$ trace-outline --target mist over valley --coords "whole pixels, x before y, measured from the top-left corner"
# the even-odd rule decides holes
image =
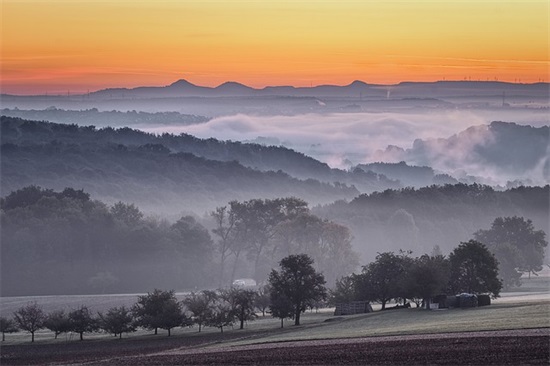
[[[548,229],[549,131],[547,84],[522,85],[486,82],[402,83],[394,86],[370,85],[358,81],[344,87],[326,86],[307,88],[280,87],[255,89],[231,82],[216,88],[203,88],[181,81],[166,87],[106,90],[78,96],[2,96],[1,163],[3,295],[149,291],[156,286],[181,290],[219,285],[220,258],[227,256],[221,274],[228,283],[239,277],[252,277],[261,283],[283,255],[303,251],[312,256],[331,284],[338,278],[355,271],[383,251],[411,250],[417,256],[437,248],[446,254],[477,231],[489,227],[496,217],[522,216],[532,221],[536,229]],[[223,207],[264,205],[266,216],[275,202],[284,202],[294,196],[307,207],[300,215],[277,222],[270,237],[260,249],[252,241],[237,251],[221,254],[212,213]],[[81,277],[67,279],[76,266],[81,267]],[[42,241],[49,243],[47,249],[39,250]],[[86,233],[86,240],[79,239],[81,231]],[[78,223],[72,221],[77,211]]]

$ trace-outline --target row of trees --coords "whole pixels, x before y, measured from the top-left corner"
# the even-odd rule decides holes
[[[358,265],[357,255],[351,248],[352,235],[347,227],[318,217],[310,213],[307,202],[292,197],[276,199],[255,199],[243,202],[231,201],[228,206],[218,207],[211,215],[216,223],[212,231],[217,238],[216,247],[219,254],[219,286],[228,285],[222,281],[226,278],[233,279],[244,254],[253,264],[254,278],[258,281],[265,280],[269,269],[282,257],[305,252],[313,259],[317,269],[323,272],[328,282],[332,284],[338,277],[353,272]],[[232,268],[228,277],[226,274],[226,264],[233,259]]]
[[[409,299],[418,305],[423,304],[428,308],[432,298],[441,294],[455,294],[459,293],[490,294],[493,298],[498,297],[502,287],[502,283],[498,275],[498,262],[495,257],[483,243],[473,240],[461,244],[452,251],[448,258],[440,254],[437,247],[431,255],[426,254],[415,258],[410,256],[411,252],[384,252],[377,255],[376,260],[364,266],[362,272],[341,278],[331,292],[331,303],[356,301],[357,300],[379,302],[384,310],[387,303],[392,300],[405,303]]]
[[[60,334],[70,332],[78,333],[82,341],[84,333],[97,331],[101,330],[121,338],[123,333],[133,332],[140,328],[151,330],[158,335],[158,329],[165,329],[170,337],[173,328],[198,324],[200,333],[203,326],[209,326],[218,327],[223,333],[223,328],[239,322],[242,330],[246,321],[253,320],[256,316],[255,310],[257,305],[256,300],[257,292],[249,290],[232,288],[227,290],[211,291],[206,290],[198,293],[192,293],[180,302],[176,297],[174,291],[155,290],[147,295],[138,296],[137,302],[130,308],[123,306],[111,308],[104,313],[100,312],[95,314],[86,306],[67,312],[60,310],[55,310],[47,315],[37,303],[31,303],[18,309],[12,319],[0,317],[0,330],[5,340],[5,333],[10,333],[22,330],[29,332],[34,343],[34,335],[36,331],[46,328],[54,332],[55,338]],[[258,298],[258,305],[262,307],[262,303]]]

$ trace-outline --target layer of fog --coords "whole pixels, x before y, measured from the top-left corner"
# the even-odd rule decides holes
[[[469,130],[466,142],[447,150],[445,144],[430,143],[431,152],[422,159],[406,153],[405,149],[411,149],[416,139],[428,140],[448,138],[463,131],[472,126],[481,126],[490,124],[500,113],[478,113],[468,110],[434,110],[429,112],[403,113],[353,113],[307,114],[287,116],[260,116],[240,114],[216,118],[204,124],[185,126],[157,126],[142,129],[151,132],[187,133],[202,138],[262,143],[268,145],[283,145],[327,163],[332,167],[346,169],[361,163],[406,161],[411,164],[422,164],[429,165],[437,171],[451,174],[458,178],[472,175],[484,178],[486,183],[503,184],[510,180],[529,179],[535,183],[544,183],[544,176],[542,170],[544,162],[528,176],[509,174],[504,176],[497,169],[474,161],[472,152],[476,145],[490,143],[492,137],[485,127]],[[536,126],[548,124],[548,115],[537,122],[529,124],[529,117],[518,118],[513,121]]]

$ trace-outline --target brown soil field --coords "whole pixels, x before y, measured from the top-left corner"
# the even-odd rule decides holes
[[[255,344],[243,346],[223,346],[223,342],[239,339],[239,335],[212,334],[196,337],[171,337],[110,341],[95,341],[65,344],[16,345],[1,347],[1,361],[2,365],[122,365],[337,365],[341,364],[354,365],[364,364],[373,365],[411,365],[426,364],[449,365],[548,365],[550,361],[550,328],[537,329],[397,336]],[[255,335],[247,333],[245,338],[249,339]]]

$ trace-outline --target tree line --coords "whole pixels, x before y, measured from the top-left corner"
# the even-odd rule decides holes
[[[173,222],[144,215],[135,204],[119,202],[110,205],[91,199],[88,193],[70,188],[59,191],[29,186],[13,192],[0,200],[1,238],[1,288],[3,296],[61,294],[141,292],[145,288],[174,288],[181,290],[227,286],[237,277],[253,277],[259,282],[267,280],[270,268],[286,255],[305,252],[315,259],[317,269],[324,272],[330,284],[341,276],[352,272],[358,265],[357,256],[351,248],[351,233],[345,226],[317,217],[311,213],[306,202],[297,198],[257,199],[246,201],[233,201],[202,218],[183,216]]]
[[[445,254],[450,253],[458,242],[468,241],[479,229],[489,229],[496,217],[522,217],[530,221],[535,228],[539,229],[548,227],[549,217],[550,186],[536,187],[520,187],[503,190],[499,190],[486,185],[458,183],[460,184],[389,190],[361,195],[349,202],[338,201],[328,205],[313,207],[312,212],[316,215],[342,224],[350,228],[355,238],[353,242],[354,248],[365,260],[372,261],[377,252],[388,251],[397,252],[401,249],[411,250],[415,253],[428,253],[437,244]]]
[[[223,327],[232,326],[236,321],[240,321],[240,328],[243,329],[245,321],[253,320],[256,316],[254,310],[256,293],[254,291],[232,288],[227,290],[211,291],[206,290],[199,293],[192,293],[182,301],[178,301],[174,291],[163,291],[157,289],[146,295],[138,296],[137,302],[131,307],[122,306],[109,308],[105,313],[100,312],[94,313],[86,306],[66,312],[62,310],[56,310],[46,314],[37,303],[30,303],[14,312],[13,318],[0,317],[0,329],[4,342],[6,333],[12,333],[21,330],[30,333],[32,343],[36,331],[46,328],[54,333],[55,339],[61,334],[71,332],[79,334],[79,339],[83,340],[84,333],[102,331],[121,338],[123,333],[135,332],[139,328],[153,331],[158,335],[158,329],[166,330],[170,336],[171,330],[177,327],[187,327],[197,324],[200,332],[204,325],[218,328],[223,332]]]
[[[437,249],[431,254],[427,254],[417,257],[412,257],[410,252],[402,251],[398,253],[390,252],[379,253],[374,261],[363,267],[361,273],[343,277],[337,281],[336,286],[330,292],[330,300],[332,304],[344,302],[361,301],[376,302],[381,304],[383,311],[390,300],[407,305],[409,300],[414,302],[417,307],[424,306],[429,309],[432,299],[439,295],[467,293],[472,294],[487,294],[494,298],[498,297],[502,288],[502,282],[498,274],[498,261],[485,245],[474,240],[462,243],[452,251],[448,257],[441,255]]]
[[[272,316],[281,319],[281,328],[285,318],[294,318],[296,326],[300,324],[300,315],[308,307],[315,307],[314,302],[326,299],[325,281],[323,276],[313,268],[313,260],[305,254],[287,256],[280,261],[281,271],[271,270],[269,284],[256,291],[244,288],[233,287],[215,290],[205,290],[188,294],[179,302],[173,290],[167,291],[156,289],[150,293],[138,296],[136,304],[129,308],[123,306],[110,308],[105,313],[99,312],[95,314],[85,306],[70,311],[56,310],[46,314],[37,303],[29,303],[15,311],[12,318],[0,317],[0,330],[4,342],[6,333],[11,333],[23,330],[31,334],[31,342],[34,342],[35,332],[45,328],[53,332],[56,339],[60,334],[70,332],[78,333],[81,341],[84,334],[101,330],[121,338],[123,333],[133,332],[140,328],[153,331],[156,336],[159,329],[165,329],[170,337],[172,328],[198,325],[198,333],[206,326],[218,328],[223,333],[224,328],[238,324],[239,329],[244,329],[245,322],[256,320],[258,310],[265,316],[268,307]]]
[[[548,245],[544,231],[535,229],[531,221],[520,217],[497,217],[489,229],[478,230],[468,242],[463,242],[452,250],[448,257],[443,255],[439,247],[435,246],[431,253],[416,257],[411,257],[412,251],[386,252],[378,253],[374,261],[362,267],[362,272],[340,278],[331,292],[331,302],[372,301],[381,303],[384,310],[387,302],[392,300],[405,302],[408,298],[419,306],[423,304],[428,307],[432,298],[440,294],[456,294],[464,292],[474,294],[489,294],[494,298],[499,296],[501,290],[521,285],[521,276],[526,272],[529,276],[541,270],[544,263],[545,249]]]

